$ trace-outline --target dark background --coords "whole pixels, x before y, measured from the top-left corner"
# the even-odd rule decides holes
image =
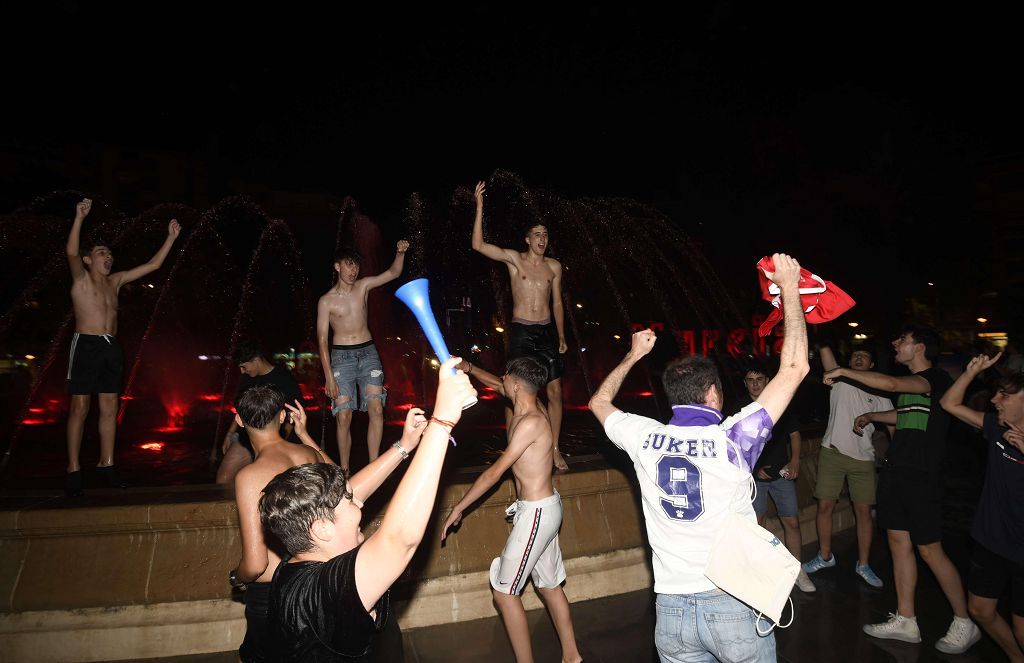
[[[181,203],[203,210],[232,194],[246,194],[290,224],[310,262],[332,234],[341,198],[351,195],[391,240],[403,235],[402,216],[413,191],[439,202],[500,168],[515,173],[527,183],[565,196],[632,197],[665,212],[702,247],[729,286],[756,299],[753,265],[761,255],[782,249],[845,288],[860,302],[856,313],[883,336],[909,316],[970,333],[981,314],[1004,331],[1020,328],[1019,277],[1022,148],[1018,14],[991,8],[888,4],[685,3],[658,12],[638,7],[479,6],[425,9],[396,5],[329,10],[309,5],[101,4],[70,1],[8,11],[3,128],[0,132],[0,212],[10,212],[54,189],[81,189],[132,216],[159,202]],[[174,179],[146,165],[155,154],[183,165]],[[315,197],[301,210],[287,203],[301,193]]]

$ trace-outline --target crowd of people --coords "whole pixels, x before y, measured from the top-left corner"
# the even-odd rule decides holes
[[[521,594],[530,578],[551,616],[566,663],[580,662],[558,538],[563,508],[551,474],[568,467],[559,448],[565,339],[560,262],[546,255],[549,230],[541,224],[524,229],[524,250],[497,247],[483,240],[485,186],[479,183],[471,248],[507,266],[514,301],[507,362],[501,375],[455,357],[440,366],[434,408],[410,407],[400,439],[382,448],[386,376],[367,323],[368,292],[400,277],[409,243],[398,241],[394,262],[381,275],[360,275],[360,254],[347,248],[335,257],[336,284],[317,303],[317,336],[325,388],[337,423],[338,463],[309,435],[297,385],[285,368],[275,366],[255,343],[241,343],[235,357],[241,376],[235,402],[237,413],[223,443],[218,482],[234,484],[242,543],[242,560],[229,574],[230,585],[244,589],[247,632],[238,653],[242,661],[402,660],[402,638],[387,595],[423,540],[435,502],[451,433],[474,394],[471,377],[506,399],[507,449],[472,484],[447,516],[439,537],[470,535],[459,531],[464,514],[511,470],[519,499],[507,511],[513,522],[507,542],[490,566],[490,588],[517,661],[534,660]],[[900,375],[875,372],[875,357],[855,347],[842,367],[832,346],[817,347],[831,397],[814,482],[818,551],[797,573],[794,585],[804,593],[817,590],[811,577],[832,567],[851,570],[871,588],[884,586],[869,560],[876,525],[886,531],[898,604],[888,621],[862,626],[869,637],[921,642],[915,607],[918,555],[934,574],[954,616],[947,632],[934,646],[944,653],[964,653],[986,631],[1014,663],[1024,661],[1024,381],[1020,366],[996,354],[974,357],[955,381],[935,364],[941,336],[931,328],[912,324],[892,344]],[[729,512],[763,525],[771,497],[790,554],[801,559],[800,511],[796,491],[804,442],[793,398],[810,371],[807,327],[799,291],[800,265],[787,254],[775,254],[768,278],[780,291],[785,335],[773,369],[751,364],[743,375],[747,398],[727,417],[720,370],[712,360],[695,354],[667,364],[661,379],[673,413],[668,423],[622,411],[613,403],[629,371],[653,350],[657,337],[651,329],[634,333],[626,358],[605,377],[588,404],[612,443],[624,451],[635,467],[655,579],[656,645],[662,661],[776,661],[775,635],[758,630],[758,614],[704,575],[718,534]],[[84,493],[78,457],[91,395],[97,394],[101,448],[98,473],[112,486],[125,486],[114,465],[117,396],[120,389],[121,357],[116,338],[118,288],[161,267],[181,229],[172,219],[165,242],[149,263],[114,273],[112,251],[103,241],[79,239],[92,202],[79,202],[67,245],[76,327],[70,351],[67,496]],[[967,588],[942,547],[944,456],[951,416],[978,430],[989,449],[984,487],[971,531],[975,542]],[[856,518],[857,558],[840,566],[832,547],[833,512],[846,484]],[[378,529],[365,538],[360,528],[362,504],[410,457]],[[368,413],[368,465],[351,469],[351,419],[356,410]],[[991,387],[993,412],[964,404],[969,390],[983,376]],[[1011,593],[1012,626],[996,608],[1008,586]],[[872,442],[881,436],[890,440],[882,460]]]

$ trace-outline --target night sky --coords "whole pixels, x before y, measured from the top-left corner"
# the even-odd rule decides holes
[[[971,8],[969,14],[877,4],[682,3],[660,13],[616,4],[612,9],[503,5],[429,12],[397,5],[327,14],[293,3],[259,11],[240,5],[229,10],[185,3],[95,7],[64,1],[10,15],[5,74],[8,91],[0,151],[13,156],[64,144],[108,144],[215,156],[229,178],[261,187],[352,196],[393,235],[412,191],[443,198],[498,169],[515,172],[528,184],[568,196],[629,197],[650,203],[674,219],[717,262],[726,281],[741,270],[753,284],[753,263],[765,253],[784,249],[859,296],[892,298],[885,306],[896,312],[909,291],[892,292],[891,283],[939,281],[985,256],[995,238],[977,223],[976,180],[992,161],[1022,154],[1021,126],[1018,17]],[[7,160],[1,212],[8,212],[56,186],[45,171],[18,168],[16,156]],[[981,268],[978,289],[990,287]]]

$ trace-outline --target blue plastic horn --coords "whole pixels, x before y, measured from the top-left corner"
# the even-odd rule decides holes
[[[411,281],[402,286],[395,292],[395,296],[401,301],[412,311],[437,357],[442,364],[451,357],[430,305],[428,279],[420,278]],[[477,403],[477,399],[473,398],[471,402],[463,403],[463,410]]]

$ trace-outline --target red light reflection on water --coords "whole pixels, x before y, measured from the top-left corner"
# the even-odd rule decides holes
[[[217,394],[200,394],[197,398],[204,401],[218,401],[221,399],[221,395]]]
[[[149,451],[162,452],[165,445],[164,442],[153,441],[138,445],[138,448]]]
[[[166,426],[155,429],[155,432],[166,433],[179,432],[185,429],[180,426]]]

